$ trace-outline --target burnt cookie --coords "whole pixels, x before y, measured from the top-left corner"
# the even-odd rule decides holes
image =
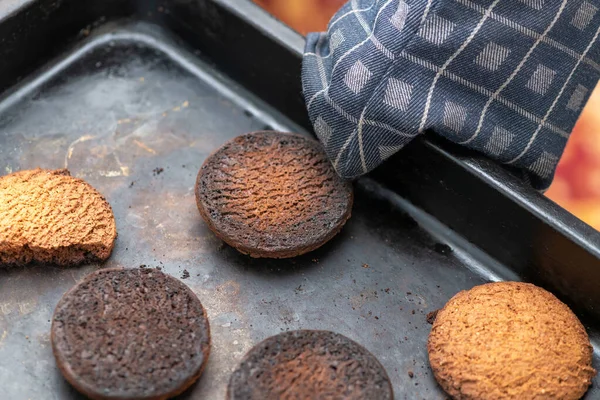
[[[59,265],[74,265],[86,262],[105,261],[111,254],[117,234],[114,217],[110,206],[102,196],[94,188],[84,181],[70,176],[68,170],[48,170],[37,169],[21,171],[0,178],[0,265],[21,265],[33,262],[49,263]]]
[[[491,400],[506,399],[522,400],[535,399],[577,400],[584,395],[596,373],[592,366],[592,347],[585,329],[571,310],[551,293],[532,284],[516,282],[502,282],[481,285],[455,295],[436,316],[428,342],[429,361],[436,379],[442,388],[456,400],[471,399]]]
[[[181,282],[155,269],[103,269],[89,275],[62,297],[55,310],[51,330],[51,342],[57,364],[65,379],[80,392],[93,399],[131,399],[156,400],[169,398],[181,393],[199,378],[206,364],[210,350],[210,330],[205,310],[195,294]]]
[[[388,376],[384,368],[374,356],[362,346],[342,335],[326,331],[301,330],[287,332],[268,338],[250,350],[231,376],[227,392],[227,400],[308,400],[312,399],[347,400],[365,399],[374,400],[393,400],[393,390]]]
[[[195,188],[197,205],[201,215],[212,231],[221,239],[241,252],[253,257],[284,258],[300,255],[318,248],[336,235],[350,217],[353,200],[352,185],[338,176],[319,142],[300,135],[266,131],[242,135],[225,144],[205,161],[199,172]]]

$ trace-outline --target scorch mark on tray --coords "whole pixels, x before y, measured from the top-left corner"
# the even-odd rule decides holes
[[[155,150],[149,147],[141,141],[134,139],[133,142],[139,147],[143,149],[152,154],[156,155],[157,153]]]
[[[5,315],[7,315],[11,313],[13,306],[14,305],[10,302],[5,302],[7,303],[0,303],[0,314]]]
[[[68,162],[71,157],[72,157],[75,145],[82,142],[88,141],[95,138],[95,136],[91,135],[83,135],[74,141],[68,146],[67,153],[65,157],[64,168],[68,168]]]
[[[27,301],[19,302],[18,305],[19,311],[21,315],[25,315],[30,313],[34,311],[38,302],[35,300],[29,300],[31,301]]]

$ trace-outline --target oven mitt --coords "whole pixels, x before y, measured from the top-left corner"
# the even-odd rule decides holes
[[[330,21],[327,32],[308,34],[302,69],[303,92],[311,121],[335,168],[342,177],[354,178],[370,171],[427,129],[456,143],[478,151],[502,163],[518,168],[533,187],[542,191],[548,187],[573,126],[599,77],[600,67],[600,46],[597,40],[600,30],[600,0],[351,0]]]

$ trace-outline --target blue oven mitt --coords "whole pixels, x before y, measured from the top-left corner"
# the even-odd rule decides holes
[[[581,110],[599,78],[600,60],[598,37],[600,32],[600,0],[351,0],[330,21],[327,32],[308,34],[302,70],[303,91],[312,124],[338,173],[347,178],[357,177],[373,169],[421,133],[429,129],[454,142],[476,150],[500,162],[519,168],[534,188],[544,191],[550,184],[558,161]]]

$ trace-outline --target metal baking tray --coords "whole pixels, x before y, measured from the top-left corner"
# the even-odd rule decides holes
[[[488,281],[525,279],[550,289],[571,306],[585,324],[595,345],[595,368],[600,367],[597,343],[600,324],[600,235],[493,163],[426,134],[367,177],[358,180],[352,219],[335,239],[314,253],[288,260],[251,259],[223,244],[205,227],[196,208],[193,189],[197,172],[205,157],[228,139],[253,130],[272,129],[311,133],[301,96],[299,73],[304,39],[246,0],[175,0],[157,1],[89,0],[12,0],[0,2],[0,172],[38,167],[69,168],[72,174],[87,180],[107,197],[114,210],[119,235],[113,255],[106,264],[64,269],[44,265],[0,271],[0,399],[80,399],[63,379],[54,364],[49,338],[51,314],[61,295],[88,273],[100,267],[157,267],[179,278],[196,292],[209,313],[213,338],[212,353],[205,374],[181,399],[223,399],[230,372],[254,343],[281,331],[302,328],[327,329],[342,333],[366,346],[385,366],[393,382],[396,399],[445,399],[430,371],[425,346],[430,330],[425,314],[439,308],[457,292]],[[600,398],[600,388],[596,381],[585,399]]]

